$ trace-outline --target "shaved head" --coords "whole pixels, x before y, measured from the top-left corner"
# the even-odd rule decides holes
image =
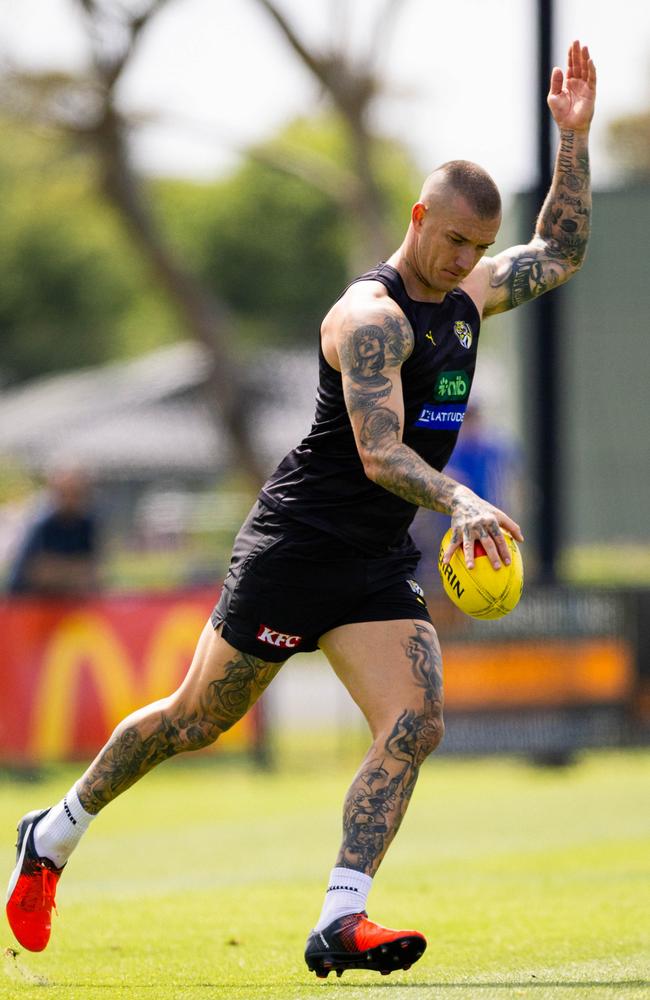
[[[442,164],[427,177],[422,188],[419,201],[427,205],[441,197],[447,197],[452,193],[462,196],[480,218],[492,219],[501,214],[501,199],[497,186],[489,174],[480,166],[470,161],[462,160],[453,160]]]

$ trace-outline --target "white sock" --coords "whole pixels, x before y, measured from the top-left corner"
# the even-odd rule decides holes
[[[38,822],[34,830],[34,845],[38,855],[49,859],[58,869],[65,864],[95,816],[83,810],[74,786],[59,803],[51,808],[47,814]]]
[[[338,918],[347,914],[358,913],[366,909],[366,902],[373,881],[371,877],[361,872],[343,867],[335,867],[331,873],[320,917],[314,929],[318,931],[322,930]]]

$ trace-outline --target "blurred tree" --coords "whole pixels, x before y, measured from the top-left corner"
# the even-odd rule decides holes
[[[628,175],[639,181],[650,181],[650,110],[622,115],[609,123],[607,131],[607,138],[608,146],[612,155]]]
[[[91,158],[73,152],[60,137],[36,133],[0,120],[0,181],[4,195],[0,203],[0,382],[16,382],[53,371],[101,363],[121,353],[136,316],[142,319],[137,347],[143,350],[143,334],[155,327],[157,344],[179,335],[169,311],[147,283],[138,258],[114,218],[94,190]]]
[[[329,179],[339,171],[346,140],[338,118],[331,116],[314,120],[296,120],[269,141],[248,151],[244,165],[219,184],[195,188],[179,182],[162,182],[158,203],[165,216],[165,229],[172,234],[177,245],[242,322],[239,329],[247,341],[311,343],[322,318],[350,275],[350,252],[355,226],[337,194],[329,190]],[[416,172],[403,150],[393,143],[383,139],[378,180],[387,208],[386,226],[396,239],[401,233],[410,206],[409,193],[416,191]]]
[[[349,29],[350,5],[338,0],[328,0],[333,32],[330,41],[324,47],[308,43],[275,0],[256,0],[270,16],[291,48],[328,96],[345,129],[347,144],[348,183],[339,188],[339,198],[356,223],[354,234],[357,238],[357,247],[351,270],[356,273],[393,251],[390,228],[387,222],[387,205],[379,178],[380,145],[372,124],[373,105],[384,88],[385,74],[383,70],[396,18],[405,0],[385,0],[377,6],[374,21],[366,15],[365,52],[352,51],[350,44],[351,33]]]
[[[236,332],[227,309],[184,264],[164,238],[158,226],[145,189],[131,165],[128,144],[128,125],[118,106],[116,92],[148,24],[168,0],[140,0],[129,9],[111,0],[75,0],[85,26],[89,43],[89,66],[86,74],[73,77],[63,73],[7,73],[2,90],[3,108],[14,116],[54,128],[94,155],[101,191],[118,213],[156,278],[174,304],[188,333],[208,350],[212,360],[207,385],[211,404],[219,413],[240,467],[248,472],[253,483],[261,481],[262,473],[249,428],[249,409],[240,371],[228,346],[236,341]]]
[[[221,296],[214,293],[164,236],[145,186],[133,170],[129,155],[129,124],[120,110],[116,94],[149,23],[168,0],[134,0],[128,5],[110,0],[74,0],[88,33],[89,51],[88,71],[73,77],[64,73],[15,72],[4,75],[1,104],[13,116],[54,130],[93,155],[99,188],[124,221],[131,238],[176,309],[188,333],[208,349],[213,360],[209,382],[210,397],[230,435],[239,464],[258,480],[260,469],[248,426],[247,394],[240,367],[234,361],[230,347],[239,339],[225,296],[242,309],[253,286],[242,282],[243,261],[234,236],[221,251],[220,266],[206,269]],[[255,158],[273,163],[277,183],[280,169],[309,181],[337,202],[358,238],[350,271],[370,265],[393,248],[385,193],[380,181],[380,143],[370,127],[371,106],[380,89],[379,67],[390,33],[390,23],[404,0],[385,0],[373,25],[368,29],[368,52],[363,58],[346,53],[344,42],[322,53],[308,48],[271,0],[259,0],[330,96],[345,131],[345,153],[337,161],[313,155],[295,159],[279,148],[258,150]],[[301,288],[311,278],[312,288],[325,287],[317,259],[324,254],[331,265],[332,283],[340,284],[334,255],[329,255],[343,231],[330,204],[285,177],[286,198],[304,207],[312,223],[298,259],[309,262],[309,275],[283,284],[295,317],[295,327],[308,320],[308,304]],[[282,290],[273,286],[279,275],[286,276],[302,233],[286,219],[283,239],[268,239],[271,263],[267,261],[264,308],[273,330],[282,327],[280,309]],[[245,221],[250,225],[249,251],[262,241],[259,216],[252,210],[250,197]],[[266,207],[275,224],[280,219],[269,197]],[[219,256],[214,232],[205,246]],[[246,178],[234,190],[244,201]],[[221,222],[233,221],[227,208],[222,209]],[[266,194],[271,194],[269,174],[264,176]],[[77,304],[71,291],[67,307],[74,309]],[[342,13],[340,3],[331,8]]]

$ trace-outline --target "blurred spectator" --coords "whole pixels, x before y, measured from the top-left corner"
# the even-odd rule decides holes
[[[93,506],[90,484],[86,476],[78,469],[67,468],[54,471],[48,479],[48,495],[45,505],[29,526],[9,573],[8,590],[11,595],[49,595],[80,596],[98,589],[97,563],[98,557],[97,517]]]
[[[520,479],[517,449],[509,439],[485,426],[481,407],[477,404],[470,404],[466,412],[458,443],[445,471],[450,477],[462,483],[501,509],[517,511],[512,516],[520,516]]]

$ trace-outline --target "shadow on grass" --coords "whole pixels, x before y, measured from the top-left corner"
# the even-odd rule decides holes
[[[337,983],[337,989],[375,990],[379,988],[386,989],[413,989],[434,988],[441,991],[461,989],[465,990],[498,989],[547,988],[580,989],[625,987],[635,989],[645,989],[650,987],[650,980],[630,979],[604,980],[600,981],[540,980],[535,979],[506,982],[444,982],[436,981],[411,983],[383,982],[359,983],[350,981]],[[226,984],[217,982],[204,982],[189,981],[169,983],[169,987],[176,989],[196,989],[229,990],[233,995],[243,990],[260,991],[284,986],[291,991],[302,988],[300,984],[292,983],[288,986],[286,982]],[[161,988],[158,983],[142,984],[131,982],[129,983],[87,983],[84,988],[96,990],[110,989],[116,992],[157,991]],[[49,987],[66,988],[79,987],[79,982],[49,981]],[[323,985],[311,983],[313,989],[322,989]]]
[[[475,990],[488,989],[492,990],[496,989],[549,988],[609,988],[622,987],[640,989],[650,987],[650,980],[628,979],[593,981],[582,980],[578,981],[533,979],[504,982],[494,982],[490,981],[478,982],[473,981],[457,982],[381,983],[339,983],[337,988],[374,989],[380,986],[384,988],[403,989],[434,988],[438,990],[469,989]]]

